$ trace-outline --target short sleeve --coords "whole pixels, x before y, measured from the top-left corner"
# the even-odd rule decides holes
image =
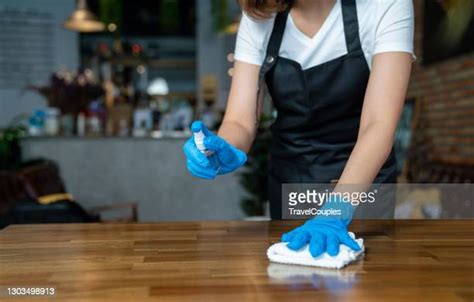
[[[395,0],[389,1],[385,0],[381,0],[380,3],[381,6],[377,29],[375,35],[374,54],[386,52],[406,52],[412,54],[413,58],[416,59],[413,48],[414,30],[414,10],[412,0]]]
[[[266,22],[259,22],[253,20],[243,12],[237,35],[234,56],[235,59],[244,62],[256,65],[261,65],[264,59],[265,55],[265,50],[263,46],[263,42],[265,35],[266,27]]]

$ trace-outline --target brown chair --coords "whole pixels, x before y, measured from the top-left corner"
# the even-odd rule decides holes
[[[0,215],[5,214],[16,202],[29,199],[28,193],[27,193],[23,184],[19,178],[14,173],[5,171],[0,171]]]
[[[53,162],[48,160],[20,169],[17,173],[18,176],[23,182],[27,191],[31,198],[37,199],[43,196],[52,195],[50,194],[66,193],[66,189],[60,174],[58,166]]]
[[[43,204],[47,204],[59,201],[74,201],[73,195],[68,194],[65,185],[61,177],[58,166],[52,161],[45,160],[36,162],[32,165],[20,169],[17,174],[23,182],[30,197],[37,200]],[[87,211],[92,217],[99,217],[101,222],[138,222],[138,205],[135,201],[131,203],[124,203],[101,206],[92,208]],[[121,213],[118,217],[116,213],[124,210],[128,210],[129,213],[125,214]]]
[[[125,222],[130,223],[138,221],[138,205],[135,201],[131,203],[121,203],[103,206],[95,207],[88,209],[89,213],[96,215],[100,217],[101,222]],[[127,211],[128,209],[129,213],[127,214],[123,214],[123,210]],[[119,213],[119,216],[116,214]]]

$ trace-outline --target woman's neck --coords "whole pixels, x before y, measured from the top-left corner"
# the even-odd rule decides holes
[[[294,0],[292,7],[293,12],[295,12],[300,16],[306,19],[312,20],[317,19],[322,17],[325,18],[329,13],[337,0]]]

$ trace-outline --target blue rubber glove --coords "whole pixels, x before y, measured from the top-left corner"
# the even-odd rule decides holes
[[[332,217],[318,216],[308,221],[301,226],[289,232],[282,235],[282,242],[289,242],[287,247],[292,250],[299,250],[309,243],[309,250],[311,254],[315,258],[326,252],[331,256],[336,256],[339,252],[339,247],[341,243],[356,251],[360,251],[360,247],[356,241],[349,236],[347,228],[351,220],[353,209],[350,203],[338,202],[326,203],[324,208],[340,209],[342,213],[340,218]]]
[[[187,158],[187,167],[190,173],[197,177],[208,179],[213,179],[218,175],[226,174],[234,171],[243,165],[247,159],[245,152],[241,151],[225,141],[224,139],[216,135],[210,131],[203,125],[201,121],[194,121],[191,127],[192,133],[201,131],[205,134],[204,145],[207,151],[212,151],[212,155],[207,156],[198,149],[192,136],[183,146],[183,150]]]

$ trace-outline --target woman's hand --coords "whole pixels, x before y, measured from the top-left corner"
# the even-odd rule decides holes
[[[193,133],[202,131],[205,136],[203,143],[206,151],[212,151],[212,154],[207,156],[196,147],[193,136],[188,140],[183,147],[183,150],[187,158],[187,167],[190,173],[197,177],[205,179],[214,179],[217,175],[226,174],[234,171],[240,167],[246,162],[247,158],[246,153],[234,147],[221,137],[216,135],[210,131],[199,121],[194,121],[191,127]]]
[[[194,122],[192,126],[193,130],[197,131],[202,130],[206,138],[203,143],[205,148],[215,153],[211,156],[207,156],[198,149],[193,138],[189,139],[183,147],[184,152],[187,158],[187,167],[191,174],[204,179],[213,179],[218,175],[232,172],[242,166],[246,162],[247,157],[244,151],[249,151],[256,132],[257,117],[260,113],[257,108],[257,103],[258,79],[260,67],[252,64],[237,61],[234,65],[234,73],[225,115],[217,136],[204,127],[201,122]]]
[[[337,195],[331,195],[320,210],[335,210],[334,215],[328,216],[318,216],[308,221],[304,224],[287,233],[282,235],[282,242],[288,242],[287,247],[292,250],[299,250],[309,243],[309,250],[311,254],[315,258],[326,252],[331,256],[336,256],[339,252],[341,243],[356,251],[360,250],[358,243],[350,236],[347,228],[351,221],[355,208],[351,205],[350,200],[346,200]]]
[[[349,234],[346,226],[341,220],[333,218],[317,218],[319,217],[307,221],[307,222],[301,226],[289,232],[282,235],[282,242],[289,242],[287,247],[292,250],[299,250],[309,243],[309,250],[311,254],[315,258],[326,252],[331,256],[336,256],[339,252],[340,244],[343,244],[356,251],[361,250],[358,244]]]

